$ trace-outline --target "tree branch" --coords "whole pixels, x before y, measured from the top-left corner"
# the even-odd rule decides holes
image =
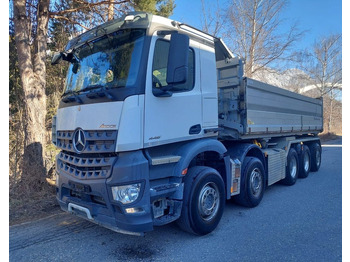
[[[75,24],[80,26],[86,30],[87,30],[91,29],[87,27],[78,22],[72,20],[64,16],[60,15],[54,15],[52,16],[51,17],[51,18],[59,20],[64,20],[69,22],[70,23]]]
[[[94,3],[90,3],[82,1],[80,3],[85,6],[83,6],[75,8],[68,9],[60,11],[54,12],[50,12],[50,17],[59,16],[61,16],[65,14],[77,12],[83,10],[88,9],[92,7],[109,4],[111,2],[108,0],[105,1],[102,1]],[[114,5],[122,4],[131,2],[131,0],[124,0],[122,1],[114,2]]]

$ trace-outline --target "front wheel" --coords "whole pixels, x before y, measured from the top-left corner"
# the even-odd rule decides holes
[[[225,189],[223,180],[219,173],[213,168],[201,166],[197,166],[189,169],[185,179],[185,186],[183,200],[183,205],[180,219],[178,221],[178,225],[184,230],[194,234],[203,235],[210,233],[216,228],[221,219],[224,210],[225,200]]]

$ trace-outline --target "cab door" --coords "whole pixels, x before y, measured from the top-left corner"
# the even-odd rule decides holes
[[[168,59],[171,35],[159,36],[155,33],[152,38],[147,69],[145,96],[145,112],[144,135],[144,147],[148,147],[187,140],[198,138],[203,135],[202,124],[202,109],[200,81],[198,81],[200,73],[198,44],[190,40],[188,60],[188,72],[187,79],[185,83],[169,86],[169,93],[159,97],[159,93],[163,89],[167,90],[167,75]]]

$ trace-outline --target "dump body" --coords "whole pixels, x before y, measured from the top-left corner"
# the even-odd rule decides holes
[[[323,104],[322,99],[316,99],[308,97],[252,79],[240,76],[240,68],[242,65],[238,59],[233,59],[230,61],[221,61],[217,63],[218,72],[219,102],[219,126],[221,127],[220,136],[226,139],[245,139],[308,134],[310,133],[315,134],[322,132],[323,122]]]
[[[246,117],[244,120],[246,124],[245,135],[260,134],[258,135],[271,134],[277,134],[286,133],[290,134],[307,133],[317,133],[322,131],[322,100],[318,99],[314,99],[263,83],[250,79],[245,79],[246,105]]]

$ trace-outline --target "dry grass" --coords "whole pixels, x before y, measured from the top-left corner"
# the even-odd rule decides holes
[[[319,136],[321,140],[321,142],[329,141],[332,140],[336,139],[341,136],[331,132],[332,133],[321,133]]]
[[[23,192],[23,187],[21,191],[20,185],[10,189],[9,208],[9,222],[10,226],[13,225],[38,219],[48,216],[55,213],[58,213],[60,209],[55,198],[55,188],[45,183],[40,191],[32,192]]]
[[[18,166],[17,176],[10,173],[9,180],[9,223],[12,225],[38,219],[45,217],[54,213],[60,212],[60,209],[56,200],[55,177],[54,171],[55,169],[54,163],[56,152],[51,148],[49,143],[46,158],[46,164],[48,171],[45,177],[40,178],[40,182],[37,177],[21,176]],[[20,165],[21,157],[18,165]]]

